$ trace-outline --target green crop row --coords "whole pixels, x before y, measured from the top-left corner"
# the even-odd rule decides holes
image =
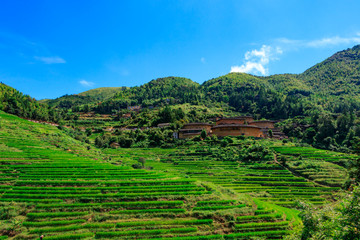
[[[34,180],[36,181],[25,180],[27,181],[19,180],[21,181],[17,181],[15,185],[19,186],[24,185],[41,185],[45,186],[52,185],[58,185],[63,186],[67,185],[71,186],[75,186],[86,185],[84,186],[92,185],[96,185],[96,186],[100,184],[107,185],[129,186],[136,185],[161,185],[159,184],[168,185],[175,185],[180,183],[184,184],[184,183],[188,184],[193,182],[196,180],[177,180],[155,181],[101,181],[103,182],[95,181],[42,181]]]
[[[35,176],[48,175],[54,176],[60,175],[64,175],[68,176],[80,174],[84,176],[96,176],[101,175],[99,176],[104,176],[107,174],[114,176],[122,175],[120,176],[131,175],[159,175],[159,174],[151,172],[141,171],[143,172],[127,171],[128,172],[121,171],[115,170],[117,171],[100,171],[96,170],[92,171],[90,169],[88,170],[83,170],[65,171],[61,171],[55,170],[57,171],[45,170],[23,171],[27,176],[31,176],[31,175]],[[160,174],[163,175],[165,174]]]
[[[42,208],[46,209],[51,208],[68,208],[87,207],[95,207],[93,206],[110,207],[141,207],[162,206],[181,206],[184,204],[183,201],[147,201],[139,202],[141,201],[137,202],[117,202],[97,203],[84,203],[64,204],[39,204],[35,207],[38,208]]]
[[[43,228],[33,229],[28,232],[32,233],[39,233],[37,234],[45,233],[54,232],[73,231],[86,228],[87,229],[109,228],[122,227],[145,226],[158,225],[156,226],[163,225],[192,225],[207,224],[211,224],[213,220],[209,219],[206,219],[202,220],[185,220],[163,221],[154,221],[136,222],[132,224],[131,223],[133,222],[127,222],[125,225],[121,223],[91,223],[83,225],[77,225],[63,226],[57,227]]]
[[[90,187],[92,188],[86,187],[27,187],[15,186],[15,187],[7,185],[3,185],[5,189],[6,188],[11,188],[15,190],[37,190],[35,191],[44,190],[73,190],[90,190],[88,189],[95,190],[112,190],[133,189],[152,189],[150,190],[159,189],[176,188],[180,189],[185,188],[198,187],[197,185],[189,184],[187,185],[162,185],[142,186],[131,186],[111,187]],[[3,187],[1,186],[0,186],[1,189]]]
[[[237,202],[234,200],[220,200],[218,201],[199,201],[195,204],[198,206],[216,205],[220,205],[231,204]]]
[[[78,230],[84,228],[84,226],[82,225],[71,225],[69,226],[63,226],[57,227],[43,228],[33,229],[28,232],[32,234],[36,233],[39,234],[40,234],[52,232],[56,232],[73,231]],[[112,227],[114,227],[114,224],[112,224]]]
[[[281,222],[268,222],[256,223],[252,223],[236,224],[235,227],[236,229],[247,228],[256,228],[267,227],[282,226],[286,225],[285,226],[289,225],[289,223],[288,221],[285,221]]]
[[[235,219],[239,222],[247,221],[258,220],[269,220],[278,219],[282,217],[282,215],[280,214],[275,213],[273,214],[268,214],[256,215],[252,215],[240,216]]]
[[[89,212],[43,212],[39,213],[28,213],[27,216],[29,219],[42,218],[48,218],[65,217],[82,216],[89,214]]]
[[[274,212],[274,210],[257,210],[254,212],[255,214],[256,215],[269,214]]]
[[[185,211],[185,209],[177,208],[175,209],[149,209],[131,210],[124,210],[114,211],[110,211],[111,214],[130,214],[147,213],[184,213]]]
[[[56,221],[51,221],[33,222],[23,222],[23,226],[28,227],[38,227],[51,226],[55,226],[68,225],[78,223],[83,223],[87,221],[83,219],[74,219],[76,220],[72,220]]]
[[[284,182],[282,181],[297,182],[302,182],[306,181],[306,179],[292,176],[293,177],[264,177],[254,176],[248,177],[250,176],[242,177],[244,176],[240,176],[235,178],[247,181],[279,181]]]
[[[101,193],[101,191],[99,190],[93,190],[89,189],[91,190],[41,190],[41,194],[92,194]],[[39,193],[39,190],[9,190],[5,193],[13,194],[17,193],[22,194]]]
[[[62,202],[62,200],[60,199],[30,199],[24,198],[20,199],[10,198],[0,198],[0,202],[24,202],[35,203],[40,202],[42,203],[47,202],[45,203],[52,202]]]
[[[95,198],[99,199],[114,198],[121,199],[130,197],[134,198],[135,197],[148,197],[161,196],[190,195],[197,195],[208,194],[212,192],[202,191],[189,191],[187,192],[157,192],[135,193],[116,193],[110,194],[112,193],[102,194],[53,194],[49,196],[50,195],[38,194],[16,194],[6,193],[1,197],[4,198],[9,198],[14,199],[18,198],[20,199],[35,198],[39,198],[41,199],[50,197],[52,198],[65,199],[88,198]]]
[[[80,239],[92,237],[95,235],[92,233],[82,233],[80,234],[70,234],[62,235],[50,236],[46,236],[46,240],[61,240],[76,239]]]
[[[290,233],[290,231],[284,230],[280,230],[276,231],[263,231],[251,232],[239,233],[235,233],[227,235],[224,235],[225,240],[230,239],[249,239],[248,237],[256,236],[275,237],[280,237],[282,236]]]
[[[125,176],[100,176],[102,175],[96,176],[89,176],[73,175],[69,175],[65,177],[61,175],[59,176],[30,176],[26,175],[20,177],[21,180],[25,180],[30,179],[28,180],[34,179],[32,180],[46,179],[50,179],[48,180],[55,179],[65,179],[69,180],[76,179],[99,179],[103,180],[120,179],[155,179],[166,178],[166,176],[158,176],[154,175],[148,176],[140,176],[136,175],[132,176],[131,175]]]
[[[16,178],[0,178],[0,182],[12,181],[16,180]]]
[[[162,221],[149,221],[129,222],[121,222],[116,224],[116,227],[131,227],[140,226],[161,225],[189,225],[208,224],[212,224],[214,220],[210,219],[204,219],[196,220],[198,219],[194,220],[182,220]]]
[[[250,181],[252,182],[246,181],[237,181],[233,183],[243,183],[260,184],[266,186],[313,186],[313,183],[311,182],[295,182],[271,181]]]
[[[212,206],[198,207],[194,207],[193,210],[196,211],[206,211],[210,210],[208,211],[220,210],[236,208],[241,208],[246,206],[246,204],[239,204],[241,205],[231,206],[233,205],[227,206]]]
[[[124,236],[130,236],[149,235],[156,235],[172,233],[185,233],[196,232],[198,228],[175,228],[171,229],[165,229],[145,230],[139,230],[127,231],[107,232],[97,232],[95,236],[95,238],[108,238]]]
[[[151,240],[206,240],[219,239],[223,239],[223,236],[221,235],[204,235],[202,236],[190,236],[180,237],[162,238],[151,238]],[[148,238],[144,239],[143,238],[139,240],[148,240]]]

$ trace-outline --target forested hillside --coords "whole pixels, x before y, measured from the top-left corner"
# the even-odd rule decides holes
[[[138,87],[99,88],[75,95],[66,95],[57,99],[44,101],[49,107],[34,100],[7,86],[2,84],[2,103],[1,107],[4,111],[28,118],[53,121],[57,122],[64,119],[66,125],[80,126],[85,128],[104,127],[106,122],[108,127],[120,127],[131,128],[154,127],[161,123],[172,123],[174,128],[180,128],[185,122],[198,121],[206,121],[214,117],[244,115],[251,115],[256,119],[266,119],[281,120],[279,126],[287,135],[305,143],[322,148],[344,151],[351,148],[360,134],[359,120],[360,110],[359,88],[360,84],[359,72],[360,68],[360,45],[355,47],[337,53],[301,74],[284,74],[260,77],[242,73],[232,73],[209,80],[200,85],[187,78],[175,77],[168,77],[156,79]]]
[[[57,122],[63,118],[63,111],[54,109],[45,104],[40,103],[33,98],[29,96],[24,94],[13,88],[2,83],[0,83],[0,110],[22,117],[32,119],[47,121]]]
[[[202,94],[200,90],[200,85],[187,78],[173,77],[155,79],[141,86],[127,89],[118,93],[113,97],[103,102],[94,108],[95,111],[101,113],[110,113],[114,110],[118,110],[130,106],[140,105],[143,107],[155,106],[161,104],[175,104],[190,103],[197,104],[202,98]]]
[[[88,103],[101,101],[109,98],[115,95],[116,93],[125,89],[127,89],[127,87],[101,87],[103,88],[99,88],[86,91],[78,94],[68,95],[68,94],[58,98],[54,99],[53,100],[49,99],[40,100],[40,102],[45,103],[52,107],[62,108],[66,109],[75,108],[81,105],[88,104]]]
[[[317,64],[298,76],[299,79],[308,85],[311,86],[314,92],[318,92],[324,94],[329,94],[337,96],[352,96],[359,100],[360,88],[360,44],[350,49],[338,52],[321,63]]]

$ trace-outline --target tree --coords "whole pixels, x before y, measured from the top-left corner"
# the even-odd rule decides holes
[[[203,140],[204,139],[207,137],[207,133],[205,129],[204,128],[201,132],[200,136]]]
[[[271,139],[273,137],[273,133],[272,129],[269,129],[268,131],[268,135]]]
[[[351,188],[352,185],[355,185],[360,183],[360,158],[356,158],[358,159],[353,159],[348,162],[348,175],[349,173],[348,179],[345,184],[346,189],[347,188]]]
[[[91,128],[87,128],[86,131],[86,135],[88,136],[92,135],[92,129]]]
[[[161,123],[168,123],[172,122],[173,118],[173,114],[174,115],[170,107],[168,106],[166,106],[163,110],[159,112],[159,118],[158,122]]]
[[[138,160],[138,161],[142,166],[142,168],[145,168],[146,159],[142,157],[141,156]]]
[[[343,208],[340,211],[342,215],[340,222],[341,225],[343,230],[342,233],[343,235],[341,239],[347,240],[360,239],[360,188],[356,186],[351,197],[350,198],[345,200],[343,204]]]
[[[352,148],[355,153],[360,154],[360,139],[359,137],[355,137],[355,139],[351,141],[352,143]]]

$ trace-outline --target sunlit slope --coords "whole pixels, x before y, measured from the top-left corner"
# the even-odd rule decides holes
[[[5,236],[30,239],[35,239],[43,233],[47,239],[91,239],[95,238],[136,239],[172,238],[179,239],[234,239],[240,237],[256,236],[277,237],[287,234],[290,229],[289,222],[281,212],[272,211],[273,215],[262,224],[241,225],[234,230],[231,226],[231,219],[247,215],[255,216],[267,213],[259,211],[265,207],[258,208],[247,200],[229,196],[225,199],[217,191],[193,179],[181,177],[161,171],[151,171],[143,169],[134,169],[122,163],[111,164],[109,156],[92,149],[88,145],[80,143],[68,137],[55,127],[34,123],[0,112],[0,165],[0,206],[6,214],[2,215],[1,234]],[[252,228],[250,233],[242,230]],[[271,225],[271,229],[266,228]]]

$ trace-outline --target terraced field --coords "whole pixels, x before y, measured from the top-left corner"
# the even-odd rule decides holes
[[[279,206],[290,207],[294,206],[297,200],[305,200],[313,204],[318,205],[326,203],[328,198],[336,191],[340,189],[339,187],[333,187],[321,186],[303,177],[294,176],[289,170],[274,162],[257,162],[245,164],[237,161],[217,161],[209,157],[198,149],[190,153],[177,153],[172,155],[181,155],[181,161],[174,160],[171,156],[167,159],[162,160],[163,164],[167,164],[166,167],[157,164],[158,168],[174,168],[181,172],[199,180],[203,182],[209,182],[211,183],[239,194],[247,193],[256,198],[263,201],[270,202]]]
[[[333,201],[333,194],[338,191],[347,175],[343,165],[355,156],[310,148],[302,148],[291,146],[283,146],[281,142],[267,143],[274,152],[274,158],[258,161],[241,161],[229,158],[225,160],[211,155],[211,147],[199,143],[174,149],[111,149],[100,151],[67,136],[54,127],[34,123],[0,112],[0,239],[37,239],[42,234],[46,239],[153,239],[281,239],[296,228],[301,227],[298,211],[294,209],[298,201],[306,201],[319,206]],[[131,167],[140,157],[145,158],[147,169],[135,169]]]
[[[273,147],[279,156],[281,156],[286,159],[286,164],[289,168],[293,172],[300,175],[312,180],[317,183],[328,186],[338,187],[342,186],[347,178],[347,174],[345,168],[347,162],[357,157],[357,156],[349,154],[340,153],[324,150],[317,149],[310,147],[298,147],[283,146],[279,147]]]
[[[41,235],[45,235],[45,239],[248,239],[255,236],[271,239],[278,239],[289,232],[299,222],[295,215],[285,213],[282,208],[275,208],[262,202],[255,202],[249,198],[221,193],[207,184],[208,179],[185,177],[176,171],[133,169],[128,164],[109,163],[109,156],[91,150],[85,145],[66,138],[56,128],[28,122],[0,112],[1,127],[0,136],[0,175],[1,239],[37,239]],[[217,162],[223,168],[233,168],[232,164]],[[202,168],[200,161],[196,168]],[[247,179],[237,179],[237,181],[244,181]],[[175,167],[185,167],[180,164]],[[158,163],[164,166],[169,164]],[[67,145],[61,145],[68,141]],[[225,185],[226,181],[220,183]]]

